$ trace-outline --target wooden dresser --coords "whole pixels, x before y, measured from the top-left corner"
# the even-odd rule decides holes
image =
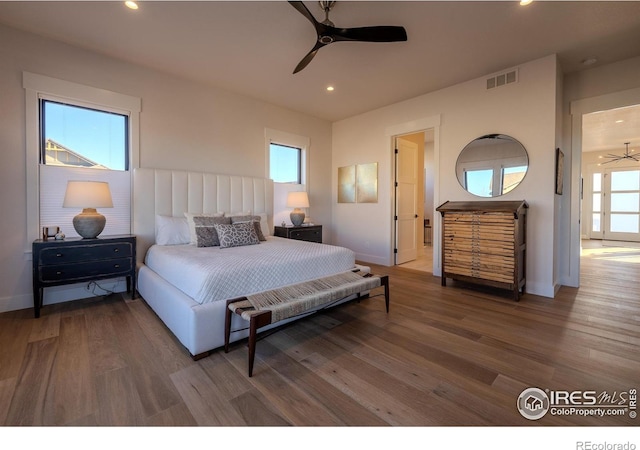
[[[526,276],[526,216],[528,205],[525,201],[472,201],[468,202],[446,202],[435,209],[442,214],[442,285],[446,286],[447,278],[512,290],[515,300],[519,300],[520,294],[525,292]]]

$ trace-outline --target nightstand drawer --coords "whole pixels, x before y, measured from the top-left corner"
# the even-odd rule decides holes
[[[131,257],[123,258],[71,264],[64,264],[45,266],[41,267],[40,272],[40,282],[55,282],[63,280],[75,280],[92,279],[98,277],[107,275],[115,277],[131,274],[133,261]]]
[[[85,262],[95,260],[103,260],[109,258],[128,258],[132,256],[133,251],[131,243],[122,242],[124,243],[113,243],[97,244],[89,246],[71,246],[52,248],[46,248],[41,251],[39,264],[44,266],[51,265],[67,264],[77,262]]]
[[[303,226],[291,226],[293,227],[277,226],[274,227],[274,236],[292,239],[318,243],[322,243],[322,225],[305,225]]]
[[[317,229],[310,229],[308,230],[292,230],[289,234],[289,238],[292,239],[302,240],[314,242],[321,242],[322,235],[321,230]]]

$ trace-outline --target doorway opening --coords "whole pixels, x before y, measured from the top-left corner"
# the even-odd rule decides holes
[[[601,240],[603,244],[609,241],[640,243],[640,104],[589,113],[582,116],[582,165],[581,170],[583,182],[582,211],[582,222],[581,239]]]
[[[428,272],[433,272],[433,226],[435,206],[434,201],[434,128],[394,137],[394,264],[407,268]]]

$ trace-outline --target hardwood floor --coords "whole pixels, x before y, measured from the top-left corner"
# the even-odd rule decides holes
[[[516,303],[510,293],[481,288],[468,289],[458,282],[442,288],[439,278],[413,269],[371,266],[374,272],[390,275],[391,307],[387,316],[380,288],[372,293],[372,298],[338,307],[285,327],[258,341],[254,377],[247,378],[247,351],[244,343],[233,345],[228,355],[221,351],[194,362],[141,298],[131,301],[119,295],[46,306],[40,319],[34,319],[31,309],[0,314],[0,423],[9,426],[33,425],[208,426],[252,425],[279,426],[319,426],[546,425],[615,426],[638,425],[629,415],[596,417],[546,415],[535,422],[523,418],[516,409],[517,398],[525,388],[618,392],[640,387],[640,249],[611,250],[603,247],[586,252],[582,262],[582,280],[580,289],[562,287],[554,300],[526,294]]]

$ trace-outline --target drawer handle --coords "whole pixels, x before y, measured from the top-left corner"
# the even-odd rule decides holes
[[[56,275],[61,275],[64,273],[62,271],[58,271],[57,270]]]
[[[116,248],[115,247],[114,252],[118,253],[116,252],[119,252],[119,250],[120,249]]]
[[[120,268],[120,265],[119,264],[115,264],[114,267],[115,268]]]
[[[56,256],[57,257],[61,257],[64,256],[60,253],[57,253]]]

